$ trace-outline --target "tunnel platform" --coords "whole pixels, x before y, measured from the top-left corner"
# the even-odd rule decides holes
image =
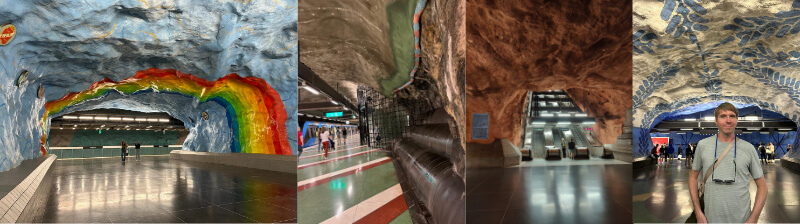
[[[663,162],[656,165],[633,170],[633,181],[632,186],[634,214],[635,212],[634,222],[674,222],[684,223],[692,212],[692,205],[689,193],[688,179],[691,168],[684,165],[685,160],[674,160]],[[776,160],[775,164],[762,165],[768,189],[766,203],[759,218],[758,223],[800,223],[800,204],[798,206],[800,174],[781,167],[783,161]],[[750,185],[751,202],[754,202],[757,190],[755,182],[751,180]]]
[[[357,136],[349,136],[346,144],[337,145],[336,150],[329,151],[327,159],[323,159],[324,152],[317,152],[317,146],[306,147],[299,159],[297,170],[298,209],[305,211],[315,211],[305,213],[298,218],[298,223],[351,223],[355,222],[378,223],[413,223],[405,195],[408,190],[401,187],[402,178],[398,177],[395,170],[395,165],[389,152],[381,148],[373,148],[360,144]]]
[[[50,170],[51,180],[42,182],[42,188],[48,191],[37,191],[33,197],[43,197],[42,209],[25,222],[63,222],[78,223],[99,222],[103,223],[120,222],[128,223],[137,222],[204,222],[262,222],[293,223],[297,221],[296,210],[296,176],[292,174],[232,166],[176,160],[172,160],[167,156],[154,156],[142,157],[139,162],[130,156],[124,165],[119,158],[95,158],[60,160],[55,160]]]
[[[630,194],[631,169],[629,164],[590,164],[598,159],[590,160],[573,160],[551,161],[539,160],[525,162],[521,165],[507,168],[492,168],[468,169],[467,188],[467,223],[630,223],[632,212]]]

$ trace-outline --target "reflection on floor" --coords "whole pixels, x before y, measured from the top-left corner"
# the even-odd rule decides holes
[[[562,166],[543,166],[471,169],[467,170],[467,223],[631,223],[631,202],[630,198],[631,164],[619,165],[584,165]]]
[[[631,164],[625,162],[613,159],[606,159],[591,157],[590,159],[586,159],[574,160],[567,158],[560,160],[547,160],[539,158],[534,159],[530,161],[522,161],[518,166],[522,167],[545,166],[561,166],[584,165],[620,165]]]
[[[669,162],[661,163],[659,165],[633,171],[634,178],[633,187],[634,222],[677,222],[684,223],[693,210],[688,188],[688,179],[691,168],[684,165],[685,160],[674,160]],[[775,164],[762,165],[768,188],[768,193],[765,206],[759,218],[759,222],[777,223],[784,222],[800,223],[800,195],[798,191],[800,183],[800,175],[780,167],[779,162]],[[754,203],[757,189],[755,182],[751,180],[750,185],[751,203]]]
[[[118,158],[106,158],[71,160],[57,160],[54,164],[53,171],[55,175],[52,187],[41,222],[68,222],[75,223],[98,222],[122,222],[126,223],[139,222],[229,222],[296,222],[296,175],[230,166],[171,160],[166,156],[147,156],[138,161],[130,157],[124,166]]]
[[[324,160],[314,145],[305,149],[298,163],[298,209],[305,212],[297,215],[299,223],[398,223],[412,223],[400,183],[396,175],[393,163],[387,152],[381,150],[359,145],[358,136],[348,136],[347,145],[337,146],[337,150],[329,151],[328,159]]]

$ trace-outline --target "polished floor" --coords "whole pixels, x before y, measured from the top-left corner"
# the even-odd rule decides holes
[[[688,188],[688,179],[691,168],[684,165],[685,160],[674,160],[669,162],[663,162],[656,166],[633,170],[633,188],[634,222],[661,222],[684,223],[692,212],[692,205]],[[780,167],[779,161],[774,164],[762,165],[768,188],[766,204],[759,218],[759,223],[784,223],[788,222],[800,223],[800,175]],[[750,185],[751,202],[754,203],[757,189],[755,182],[751,180]]]
[[[534,166],[519,166],[508,168],[467,169],[467,223],[617,223],[630,223],[632,214],[631,201],[631,164],[610,164],[608,165]]]
[[[328,158],[324,159],[314,146],[306,148],[301,156],[298,165],[298,208],[301,213],[297,215],[299,223],[411,223],[411,217],[392,161],[387,152],[381,150],[359,145],[358,136],[350,136],[346,144],[339,143],[336,150],[329,152]]]
[[[49,194],[44,213],[35,221],[81,223],[93,222],[110,223],[143,223],[153,222],[176,223],[198,223],[223,222],[227,223],[282,222],[293,223],[297,221],[296,212],[296,175],[253,169],[230,166],[172,160],[167,156],[147,156],[138,161],[129,157],[127,164],[122,164],[119,158],[108,158],[57,160],[53,166],[54,177],[52,190]]]

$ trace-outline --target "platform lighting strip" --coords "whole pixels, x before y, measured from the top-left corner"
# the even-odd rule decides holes
[[[169,122],[170,120],[166,118],[153,118],[131,117],[115,117],[97,116],[91,117],[93,116],[63,116],[64,119],[73,120],[77,119],[82,120],[87,120],[110,121],[135,121],[158,122]]]
[[[320,95],[321,92],[308,85],[305,81],[302,87],[308,91],[315,95]],[[330,100],[331,103],[335,105],[340,105],[339,102],[338,102],[334,100]],[[332,97],[331,96],[324,93],[321,94],[327,98],[332,99]],[[348,108],[343,105],[344,110],[349,110]]]

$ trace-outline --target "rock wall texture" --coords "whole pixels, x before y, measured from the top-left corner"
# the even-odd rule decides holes
[[[380,91],[387,95],[391,94],[393,89],[399,87],[409,80],[408,76],[414,64],[414,32],[412,26],[412,21],[417,0],[379,0],[375,1],[300,1],[299,12],[301,54],[300,61],[304,63],[333,87],[337,87],[349,98],[355,102],[357,86],[364,85]]]
[[[11,23],[17,27],[17,35],[9,44],[0,47],[0,124],[6,128],[0,130],[0,171],[5,171],[19,164],[21,160],[40,157],[39,140],[45,132],[40,124],[45,102],[61,98],[68,93],[86,90],[94,82],[107,78],[117,81],[133,76],[135,72],[150,68],[173,69],[207,80],[216,80],[230,73],[261,78],[279,93],[287,114],[286,126],[289,133],[296,132],[297,74],[297,2],[293,0],[259,1],[227,1],[149,0],[133,1],[97,0],[75,1],[4,1],[0,2],[0,24]],[[225,127],[221,121],[204,128],[198,126],[184,144],[191,146],[223,144]],[[173,115],[189,124],[185,117],[199,115],[201,105],[195,105],[180,112],[186,115]],[[14,84],[22,71],[29,71],[28,80],[18,87]],[[140,101],[114,105],[118,108],[135,110]],[[44,86],[44,97],[39,99],[36,94],[39,86]],[[295,147],[296,137],[289,135],[290,146]],[[134,101],[144,98],[130,98]]]
[[[463,121],[465,96],[463,87],[465,82],[466,29],[465,22],[465,1],[428,0],[422,12],[419,23],[420,27],[420,67],[415,74],[415,80],[409,85],[392,96],[390,92],[408,81],[408,76],[414,65],[414,33],[412,27],[414,10],[418,1],[402,0],[381,0],[377,1],[301,1],[299,12],[301,55],[300,60],[311,68],[326,81],[352,100],[356,101],[356,90],[359,85],[371,87],[395,98],[410,110],[419,110],[443,108],[457,121]],[[462,137],[465,130],[462,122],[451,122],[452,133]]]
[[[397,98],[408,107],[437,108],[444,108],[453,119],[450,123],[451,131],[455,138],[463,139],[465,131],[464,122],[464,107],[466,95],[464,90],[465,80],[466,44],[465,1],[430,0],[427,4],[420,19],[421,65],[412,84],[397,93]]]
[[[527,91],[566,90],[582,109],[597,119],[597,135],[603,143],[611,144],[622,131],[626,108],[630,107],[631,81],[631,40],[627,38],[631,31],[630,17],[632,1],[500,1],[476,0],[467,2],[467,19],[467,29],[468,57],[466,88],[467,93],[466,126],[471,127],[473,113],[490,113],[489,140],[473,140],[467,127],[467,142],[490,143],[497,138],[506,138],[516,145],[520,142],[523,100]]]
[[[800,76],[800,11],[800,0],[788,1],[783,0],[749,1],[721,1],[701,2],[685,0],[647,0],[633,2],[633,81],[634,151],[637,157],[644,157],[644,151],[652,145],[648,132],[665,117],[680,113],[691,113],[714,107],[723,101],[731,102],[742,107],[753,106],[779,113],[798,123],[800,111],[800,84],[797,80]],[[790,157],[798,158],[800,154],[789,154]]]

